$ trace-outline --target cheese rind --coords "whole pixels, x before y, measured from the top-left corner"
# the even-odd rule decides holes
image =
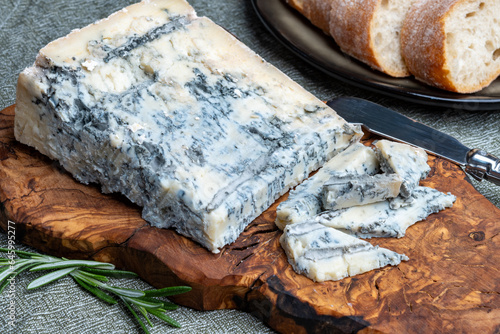
[[[326,182],[322,191],[322,206],[324,210],[337,210],[345,208],[373,203],[396,197],[398,196],[402,182],[401,176],[394,174],[378,174],[376,175],[363,175],[354,177],[342,178],[334,178]]]
[[[419,221],[426,219],[430,214],[435,213],[452,206],[456,199],[456,197],[450,194],[445,194],[431,188],[419,186],[413,190],[411,198],[404,199],[400,197],[393,199],[360,206],[352,207],[335,211],[326,211],[313,218],[313,221],[342,231],[361,238],[382,237],[403,237],[408,227]]]
[[[395,173],[401,176],[403,180],[401,187],[400,194],[403,197],[410,197],[414,188],[418,186],[420,180],[425,179],[430,171],[430,167],[427,163],[428,157],[426,153],[423,149],[404,144],[386,140],[380,140],[375,143],[378,158],[379,158],[381,170],[386,173]]]
[[[283,201],[277,208],[277,217],[275,223],[281,230],[288,224],[292,224],[305,221],[322,211],[322,190],[325,182],[334,179],[346,179],[365,174],[373,175],[377,173],[379,169],[379,164],[374,151],[370,148],[360,143],[356,143],[337,155],[329,161],[315,174],[306,180],[290,192],[287,200]]]
[[[197,17],[193,9],[183,0],[155,0],[138,3],[99,22],[51,43],[40,51],[34,66],[23,71],[19,77],[15,122],[15,137],[57,161],[83,183],[98,182],[104,192],[120,192],[143,208],[142,216],[153,225],[166,228],[173,227],[181,233],[194,239],[213,252],[236,239],[245,227],[291,187],[296,185],[328,160],[360,138],[360,129],[345,122],[335,112],[254,53],[231,35],[208,19]]]
[[[377,246],[373,246],[369,243],[334,229],[315,222],[306,222],[287,225],[284,230],[280,242],[288,258],[289,262],[297,273],[302,274],[317,282],[321,282],[329,280],[339,280],[348,276],[352,276],[389,265],[397,265],[402,261],[408,260],[407,256]]]

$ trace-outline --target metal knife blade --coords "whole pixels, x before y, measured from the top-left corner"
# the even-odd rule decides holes
[[[451,136],[409,118],[385,107],[363,99],[348,97],[338,97],[326,103],[348,122],[362,125],[364,129],[372,133],[397,141],[423,148],[429,153],[443,158],[461,166],[473,177],[478,180],[486,179],[500,186],[500,160],[480,149],[470,149]]]

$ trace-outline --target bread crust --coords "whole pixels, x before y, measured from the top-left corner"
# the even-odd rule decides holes
[[[446,65],[445,59],[446,45],[445,41],[444,20],[450,9],[457,4],[460,0],[442,0],[438,1],[430,0],[421,0],[414,3],[407,14],[401,32],[402,54],[407,66],[412,74],[419,80],[431,85],[439,87],[448,90],[456,91],[456,87],[449,79],[449,70]]]
[[[386,71],[377,60],[372,43],[371,32],[371,27],[372,19],[379,5],[381,0],[324,0],[332,3],[330,18],[329,32],[341,49],[344,52],[378,70],[386,73]]]
[[[445,23],[455,7],[470,0],[421,0],[414,3],[410,9],[404,22],[401,33],[402,54],[407,66],[416,79],[430,85],[443,89],[460,93],[470,93],[477,92],[491,83],[500,73],[500,71],[494,72],[479,83],[475,85],[466,84],[462,82],[454,81],[450,73],[452,70],[449,63],[446,36]]]
[[[329,35],[331,11],[334,1],[330,0],[305,0],[304,3],[304,12],[308,14],[306,15],[313,24],[321,29]]]
[[[405,68],[395,68],[384,63],[374,44],[374,18],[381,5],[382,0],[286,0],[290,5],[301,13],[310,20],[313,24],[321,29],[326,33],[332,36],[337,44],[343,52],[365,63],[375,69],[395,77],[404,77],[410,74]]]
[[[302,14],[305,15],[304,10],[304,0],[286,0],[287,4],[289,5],[298,11]]]
[[[325,33],[329,34],[329,29],[330,11],[332,3],[332,0],[285,0],[289,5],[298,11],[308,19],[310,20],[312,24],[322,29]]]
[[[430,85],[450,91],[462,93],[472,93],[478,91],[487,86],[500,75],[500,70],[482,71],[483,75],[477,77],[477,84],[468,82],[457,78],[460,72],[453,68],[459,58],[451,55],[461,48],[447,50],[452,44],[446,40],[446,24],[450,24],[449,18],[455,19],[457,14],[454,10],[464,10],[459,5],[468,5],[476,0],[416,0],[408,3],[409,9],[404,20],[400,33],[401,41],[401,55],[405,65],[396,67],[387,62],[387,58],[382,57],[380,46],[376,40],[380,40],[376,29],[380,32],[381,17],[386,14],[382,10],[388,5],[381,0],[287,0],[288,3],[304,15],[314,24],[332,36],[343,52],[367,64],[375,69],[395,77],[404,77],[413,74],[416,79]],[[498,58],[498,44],[496,49],[493,59]]]

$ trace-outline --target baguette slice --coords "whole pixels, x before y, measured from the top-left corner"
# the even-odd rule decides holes
[[[323,30],[327,34],[329,34],[330,18],[330,14],[331,10],[332,2],[331,0],[287,0],[287,3],[311,21],[312,24],[318,27]]]
[[[478,91],[490,84],[500,73],[500,1],[462,0],[420,0],[412,6],[404,23],[401,34],[403,56],[411,73],[419,80],[431,85],[444,89],[461,93],[470,93]]]
[[[378,70],[395,77],[405,77],[410,74],[401,55],[400,30],[407,12],[414,0],[322,0],[331,2],[330,22],[329,31],[342,51]]]
[[[414,0],[286,0],[290,5],[309,19],[313,24],[332,36],[343,52],[367,64],[373,68],[395,77],[404,77],[410,75],[401,55],[399,33],[406,13]]]

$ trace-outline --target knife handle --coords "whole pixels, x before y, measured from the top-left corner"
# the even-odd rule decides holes
[[[484,179],[489,181],[497,185],[500,185],[500,160],[494,156],[480,149],[473,149],[468,152],[467,157],[467,164],[465,168],[468,173],[477,180],[481,181]]]

